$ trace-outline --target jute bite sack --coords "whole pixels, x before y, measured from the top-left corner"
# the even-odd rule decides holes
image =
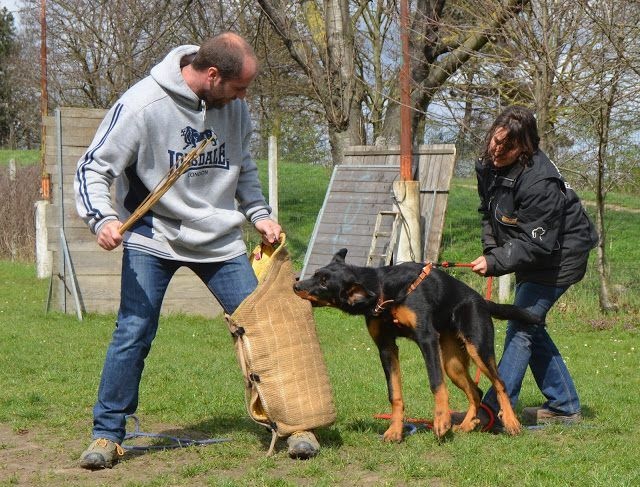
[[[268,454],[272,454],[277,438],[288,436],[292,433],[330,425],[335,421],[336,415],[332,392],[323,356],[318,341],[311,304],[295,295],[292,289],[295,279],[289,255],[285,246],[283,233],[280,245],[275,249],[266,246],[257,248],[252,255],[252,263],[259,282],[255,291],[245,299],[232,315],[227,317],[227,323],[233,337],[237,356],[245,381],[245,401],[250,418],[272,430],[273,439]]]

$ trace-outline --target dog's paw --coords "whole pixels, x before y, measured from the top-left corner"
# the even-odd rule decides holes
[[[454,432],[461,432],[466,433],[474,431],[475,429],[479,427],[481,422],[479,418],[475,417],[470,420],[466,420],[462,422],[462,423],[458,425],[454,425],[452,428]]]
[[[504,427],[504,431],[508,434],[512,436],[518,435],[521,431],[522,427],[514,413],[506,414],[501,410],[498,414],[498,417],[501,421]]]
[[[516,419],[515,423],[507,424],[503,423],[504,425],[504,429],[509,435],[513,436],[517,435],[521,433],[521,425]]]
[[[435,418],[433,425],[433,431],[435,435],[439,438],[443,438],[451,428],[451,420],[449,415],[441,415],[444,417]]]
[[[387,429],[383,435],[383,440],[386,442],[394,442],[398,443],[403,441],[403,435],[402,428],[391,427]]]

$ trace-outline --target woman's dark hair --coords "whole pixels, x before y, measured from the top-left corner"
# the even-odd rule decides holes
[[[241,75],[245,59],[249,57],[256,59],[254,51],[250,44],[240,36],[231,32],[226,32],[206,40],[202,43],[191,64],[196,71],[202,71],[207,69],[212,66],[217,68],[219,73],[224,80],[238,79]]]
[[[520,148],[522,152],[518,158],[518,162],[525,164],[530,162],[534,153],[538,151],[540,139],[538,135],[536,119],[532,111],[527,108],[520,106],[510,106],[500,113],[487,133],[485,140],[481,158],[484,164],[491,164],[491,159],[489,149],[490,142],[496,130],[503,127],[507,132],[507,138],[506,143]]]

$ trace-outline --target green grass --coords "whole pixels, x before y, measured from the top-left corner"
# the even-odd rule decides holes
[[[195,431],[204,437],[231,438],[230,443],[132,456],[110,471],[90,473],[74,468],[74,462],[89,441],[93,405],[105,353],[116,316],[89,314],[79,323],[74,315],[44,314],[48,281],[36,279],[33,265],[0,261],[0,485],[67,486],[83,485],[164,486],[430,485],[447,486],[640,486],[640,411],[637,405],[640,376],[638,369],[640,345],[638,293],[633,285],[639,272],[640,252],[635,244],[640,238],[636,215],[611,211],[609,222],[611,268],[615,284],[626,289],[617,297],[625,304],[619,313],[604,315],[598,312],[595,275],[591,267],[585,281],[572,288],[549,315],[550,329],[576,381],[584,406],[585,422],[576,426],[528,430],[518,437],[475,433],[456,434],[439,443],[430,432],[419,432],[400,444],[385,444],[379,439],[387,423],[373,418],[375,413],[389,412],[384,378],[376,350],[361,319],[330,309],[315,310],[318,332],[334,392],[339,418],[334,426],[317,431],[324,450],[318,458],[303,463],[288,460],[281,441],[276,456],[266,459],[270,433],[248,419],[244,406],[242,381],[229,334],[221,317],[213,320],[183,315],[163,316],[144,374],[138,413],[143,431],[187,436]],[[316,189],[319,180],[326,188],[329,172],[321,167],[281,165],[281,218],[299,267],[325,189]],[[443,260],[467,261],[478,254],[477,199],[469,181],[453,181],[444,237]],[[408,416],[432,418],[433,404],[422,359],[414,343],[399,342]],[[542,400],[531,376],[526,377],[519,407],[539,404]],[[462,394],[450,386],[452,408],[465,408]],[[505,323],[497,322],[497,355],[501,353]],[[469,271],[453,269],[455,274],[481,287]]]
[[[28,165],[39,164],[41,160],[40,150],[18,150],[0,149],[0,166],[8,165],[10,160],[14,159],[17,165]]]
[[[616,205],[637,210],[640,209],[640,199],[636,195],[615,191],[611,191],[606,194],[605,201],[605,205]],[[595,202],[595,193],[592,191],[582,191],[578,193],[588,201],[592,201]]]

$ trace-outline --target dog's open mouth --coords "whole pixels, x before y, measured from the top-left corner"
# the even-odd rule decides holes
[[[320,299],[319,297],[312,294],[305,290],[294,290],[295,294],[301,298],[310,301],[313,307],[333,306],[333,303],[325,300]]]

